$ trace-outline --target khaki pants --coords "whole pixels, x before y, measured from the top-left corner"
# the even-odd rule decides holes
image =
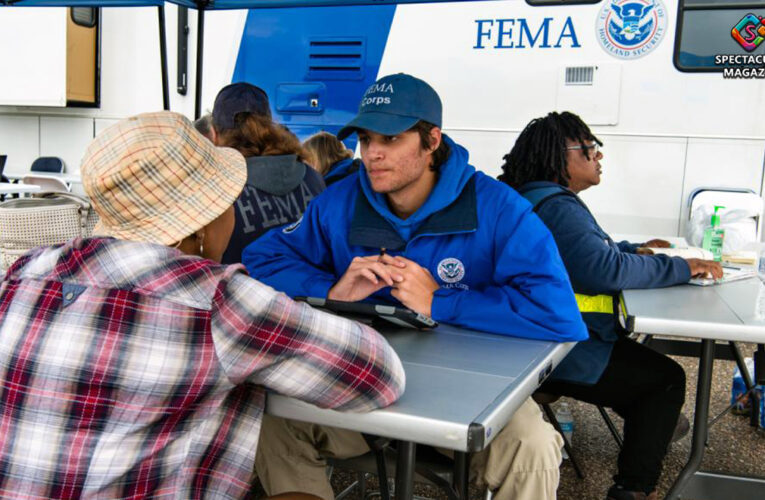
[[[559,479],[562,439],[549,423],[544,421],[539,407],[529,398],[517,411],[511,420],[484,451],[473,455],[471,459],[471,480],[479,487],[487,487],[494,492],[494,500],[542,500],[555,498]],[[267,494],[274,495],[289,492],[309,493],[327,500],[334,500],[334,495],[325,471],[325,457],[348,458],[366,453],[369,449],[360,433],[264,415],[256,460],[256,472]]]

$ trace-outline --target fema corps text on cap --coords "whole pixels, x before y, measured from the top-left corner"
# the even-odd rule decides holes
[[[361,100],[358,113],[354,119],[341,129],[337,136],[341,140],[360,129],[368,130],[385,135],[396,135],[410,129],[419,121],[425,121],[440,128],[442,123],[442,106],[440,98],[433,88],[424,81],[407,74],[401,73],[383,77],[368,88]]]

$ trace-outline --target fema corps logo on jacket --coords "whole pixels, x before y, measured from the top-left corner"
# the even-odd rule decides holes
[[[293,223],[289,225],[282,229],[283,234],[289,234],[293,232],[297,229],[298,229],[301,224],[303,219],[303,215],[301,215],[300,218]]]
[[[454,285],[463,279],[465,275],[465,268],[463,263],[459,259],[453,258],[447,258],[439,261],[437,268],[437,274],[442,281],[448,285],[452,285],[452,287],[468,288],[464,285]]]
[[[606,0],[596,20],[596,37],[605,51],[618,58],[625,59],[634,59],[644,56],[656,48],[666,34],[667,15],[665,7],[661,0]]]

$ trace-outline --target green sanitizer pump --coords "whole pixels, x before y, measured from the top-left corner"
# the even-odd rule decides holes
[[[720,228],[720,215],[718,215],[718,209],[724,209],[724,206],[714,206],[714,212],[711,218],[711,227],[708,227],[704,232],[702,248],[712,253],[714,260],[719,262],[722,258],[724,235],[724,229]]]

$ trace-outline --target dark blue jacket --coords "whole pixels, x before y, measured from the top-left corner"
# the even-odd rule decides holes
[[[296,155],[247,157],[247,180],[241,194],[234,204],[235,214],[235,226],[230,240],[221,260],[223,264],[240,263],[243,249],[270,229],[293,223],[301,218],[309,202],[325,189],[325,185],[321,175],[312,168],[298,160]]]
[[[659,288],[687,282],[690,278],[690,270],[686,261],[678,257],[639,255],[635,254],[636,245],[627,242],[615,243],[600,227],[582,200],[571,191],[555,183],[547,182],[530,182],[521,187],[518,192],[533,201],[543,189],[558,194],[546,196],[534,209],[553,234],[575,292],[592,296],[604,294],[613,296],[614,310],[617,314],[586,313],[582,315],[587,325],[590,335],[589,340],[578,344],[552,374],[551,379],[593,384],[599,379],[609,360],[613,344],[624,332],[618,320],[618,301],[620,292],[625,289]]]
[[[348,158],[339,161],[331,165],[328,171],[324,176],[324,180],[327,186],[328,186],[358,171],[362,161],[359,159]]]
[[[389,210],[384,195],[372,191],[364,168],[331,186],[310,204],[301,222],[282,230],[269,232],[243,252],[243,261],[252,276],[292,296],[326,297],[329,290],[345,272],[354,256],[375,256],[383,246],[392,255],[402,255],[427,268],[441,287],[434,295],[431,314],[435,320],[478,330],[529,338],[562,341],[586,339],[586,328],[577,309],[572,290],[551,235],[531,209],[530,205],[513,190],[481,173],[468,164],[467,151],[444,136],[453,151],[440,169],[438,182],[424,204],[406,220],[400,219]],[[372,295],[375,301],[396,303],[388,287]]]

